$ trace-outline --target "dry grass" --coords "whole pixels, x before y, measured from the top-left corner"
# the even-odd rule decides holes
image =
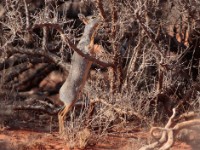
[[[200,26],[199,21],[200,3],[194,0],[173,1],[173,8],[169,3],[164,1],[160,2],[153,0],[148,1],[140,0],[136,2],[131,0],[122,1],[118,0],[116,4],[112,1],[103,1],[97,0],[97,5],[92,4],[93,13],[101,15],[102,21],[95,41],[105,50],[101,56],[94,57],[105,62],[114,62],[117,68],[105,68],[97,65],[93,67],[90,76],[84,89],[80,97],[80,101],[70,113],[70,116],[66,118],[66,128],[62,137],[68,141],[71,148],[77,147],[83,149],[89,145],[96,143],[104,136],[112,132],[115,127],[124,128],[125,124],[132,123],[132,128],[137,127],[145,127],[149,128],[156,125],[165,125],[172,114],[172,108],[177,108],[177,114],[179,115],[192,111],[198,111],[200,105],[199,88],[199,60],[200,56],[199,51],[200,38],[199,30]],[[17,105],[22,103],[26,100],[28,96],[33,97],[31,94],[25,96],[21,93],[31,93],[34,89],[38,89],[38,86],[49,73],[56,70],[67,75],[68,70],[62,66],[69,66],[73,48],[68,46],[67,40],[63,40],[64,35],[75,45],[78,43],[84,27],[75,21],[67,18],[59,11],[60,6],[54,2],[45,4],[41,2],[41,8],[33,9],[36,4],[31,1],[27,5],[22,1],[10,0],[4,1],[0,5],[0,25],[1,29],[0,46],[1,51],[0,62],[0,77],[3,97],[0,101],[7,106],[13,103]],[[34,94],[38,95],[46,102],[46,98],[52,93],[58,93],[60,84],[53,90],[39,88]],[[38,65],[43,67],[34,67]]]

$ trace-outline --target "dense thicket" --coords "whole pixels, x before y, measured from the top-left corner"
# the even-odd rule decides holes
[[[33,96],[46,101],[50,99],[55,106],[51,108],[49,105],[41,108],[44,112],[55,112],[59,108],[58,99],[49,97],[57,93],[67,74],[74,49],[81,37],[84,27],[83,23],[78,18],[78,13],[82,13],[86,16],[91,15],[100,15],[102,18],[102,22],[98,30],[98,34],[95,38],[95,43],[101,45],[104,49],[100,56],[95,56],[98,60],[115,64],[116,67],[106,67],[95,62],[91,70],[90,76],[87,84],[80,99],[84,99],[91,102],[90,109],[82,112],[85,120],[90,120],[92,128],[96,129],[96,125],[101,126],[108,124],[112,125],[126,120],[144,122],[145,126],[149,123],[164,123],[172,114],[172,108],[177,108],[179,114],[186,112],[198,110],[200,101],[199,95],[200,87],[200,66],[199,62],[200,54],[200,2],[193,0],[176,0],[172,1],[164,0],[141,0],[137,1],[131,0],[104,1],[98,0],[51,1],[13,0],[2,0],[0,8],[0,55],[1,100],[1,107],[4,102],[10,109],[10,104],[18,102],[15,106],[25,104],[26,100]],[[60,78],[53,87],[45,87],[41,85],[49,74],[56,71],[55,76]],[[68,40],[64,41],[61,35],[65,35]],[[70,46],[69,41],[74,45]]]

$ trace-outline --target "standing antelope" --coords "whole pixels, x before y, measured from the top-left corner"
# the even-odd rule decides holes
[[[58,113],[59,127],[59,131],[61,134],[64,130],[64,120],[66,115],[69,111],[71,107],[75,104],[84,85],[88,75],[92,62],[85,58],[81,56],[76,52],[73,53],[72,59],[71,68],[70,68],[68,76],[66,80],[62,86],[59,93],[60,99],[60,100],[64,102],[64,108]],[[94,45],[94,38],[100,19],[101,18],[97,17],[89,16],[91,17],[84,18],[83,21],[84,22],[86,26],[85,27],[84,32],[77,46],[77,48],[81,50],[82,52],[91,54],[91,55],[95,53],[95,48],[93,47],[99,47]]]

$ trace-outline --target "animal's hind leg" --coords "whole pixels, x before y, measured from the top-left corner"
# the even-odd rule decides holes
[[[71,105],[66,105],[65,104],[64,109],[61,110],[58,114],[59,128],[59,133],[62,133],[64,130],[64,122],[66,114],[69,112]]]

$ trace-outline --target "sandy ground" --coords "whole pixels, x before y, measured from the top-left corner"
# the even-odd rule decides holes
[[[63,140],[57,132],[48,133],[46,132],[39,132],[27,130],[19,130],[5,129],[0,131],[0,150],[68,150],[69,148],[66,140]],[[104,140],[95,145],[86,147],[85,149],[90,150],[136,150],[140,148],[144,143],[149,136],[148,133],[142,132],[137,132],[133,133],[129,133],[117,135],[111,135],[104,137]],[[177,141],[179,142],[176,142],[172,149],[173,150],[200,150],[197,146],[196,148],[188,143],[181,141],[183,142]]]

